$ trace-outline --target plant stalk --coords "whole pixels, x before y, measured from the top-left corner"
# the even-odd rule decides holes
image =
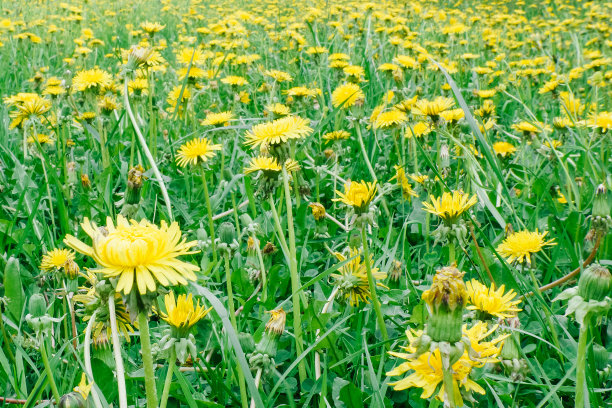
[[[141,350],[143,363],[145,382],[145,386],[147,402],[147,408],[158,408],[158,401],[152,355],[149,327],[149,320],[145,311],[139,311],[138,318],[141,343]]]

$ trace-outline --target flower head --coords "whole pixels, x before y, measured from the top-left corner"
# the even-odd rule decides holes
[[[221,150],[222,146],[223,145],[211,143],[207,138],[198,138],[190,141],[182,145],[177,152],[177,165],[184,167],[190,164],[195,165],[199,163],[205,163],[215,155],[215,151]]]
[[[309,209],[310,207],[314,218],[318,221],[324,218],[325,218],[326,212],[325,207],[321,204],[317,202],[314,202],[309,204]]]
[[[432,100],[422,99],[417,101],[412,109],[412,113],[416,115],[425,116],[435,119],[443,112],[449,110],[454,104],[453,99],[441,96],[439,96]]]
[[[54,249],[48,252],[43,256],[39,269],[46,271],[63,268],[69,261],[74,261],[75,257],[74,251],[67,249]]]
[[[444,192],[442,196],[437,198],[430,196],[432,203],[423,203],[424,210],[441,218],[447,222],[452,223],[464,212],[477,203],[477,199],[476,195],[471,197],[467,194],[460,191],[453,191],[452,193]]]
[[[496,291],[493,285],[489,288],[475,279],[473,279],[466,284],[469,305],[465,309],[472,310],[477,310],[499,318],[507,318],[516,316],[516,313],[522,310],[517,307],[521,302],[521,299],[516,299],[517,293],[513,290],[504,293],[505,287],[503,284]]]
[[[351,306],[357,306],[362,302],[368,303],[371,296],[366,267],[359,250],[350,248],[348,258],[340,253],[335,253],[336,258],[341,262],[349,260],[344,266],[340,267],[338,273],[331,275],[335,282],[340,294],[348,301]],[[386,278],[387,274],[378,270],[377,268],[371,268],[372,275],[375,280],[381,280]],[[370,253],[370,265],[374,263]],[[377,282],[376,285],[384,287],[382,283]]]
[[[105,227],[100,227],[86,218],[81,225],[86,234],[92,239],[92,246],[88,245],[71,235],[67,235],[64,241],[71,248],[94,259],[100,268],[93,270],[109,278],[118,278],[116,291],[129,294],[136,285],[141,295],[155,291],[158,286],[186,285],[188,280],[195,280],[199,267],[177,259],[183,255],[196,253],[189,249],[196,245],[195,241],[187,242],[183,237],[177,222],[168,225],[164,220],[159,227],[145,220],[139,222],[126,220],[123,216],[118,215],[116,225],[109,216]]]
[[[377,192],[377,187],[376,182],[367,182],[363,181],[359,182],[349,181],[344,184],[344,194],[336,189],[336,194],[340,197],[332,200],[334,201],[338,201],[354,208],[357,213],[361,213],[366,211],[369,205],[373,200]]]
[[[326,142],[325,141],[326,144],[332,141],[341,140],[345,140],[349,138],[350,138],[350,134],[348,131],[342,130],[339,130],[335,131],[329,132],[323,135],[322,137]]]
[[[506,258],[507,262],[511,263],[515,261],[522,263],[526,260],[529,263],[531,263],[531,255],[541,251],[543,247],[550,245],[556,245],[553,239],[546,241],[545,236],[549,233],[546,231],[540,234],[536,228],[535,232],[525,230],[513,233],[506,238],[496,249],[496,250],[501,256]]]
[[[272,310],[268,312],[272,315],[267,323],[266,322],[265,328],[266,332],[280,336],[284,331],[286,320],[286,312],[282,308],[278,309]]]
[[[339,108],[349,108],[365,98],[364,94],[360,87],[356,84],[352,83],[347,83],[337,87],[332,94],[332,103],[334,107]]]
[[[170,291],[164,298],[166,313],[160,312],[160,317],[174,328],[181,335],[187,334],[190,328],[209,313],[212,307],[207,309],[197,301],[194,306],[192,294],[187,295],[182,294],[175,298],[174,292]]]
[[[261,151],[266,151],[270,146],[279,145],[293,139],[300,139],[309,135],[314,131],[308,125],[308,120],[295,116],[287,116],[276,120],[255,125],[251,130],[246,133],[246,140],[244,144],[255,147],[259,147]]]
[[[202,125],[215,126],[228,126],[230,121],[235,117],[231,111],[223,111],[225,112],[213,113],[208,113],[205,118],[201,123]]]
[[[501,141],[499,142],[494,143],[492,147],[495,153],[503,158],[509,157],[510,156],[516,152],[516,147],[510,143]]]
[[[384,128],[390,128],[401,125],[407,121],[407,115],[403,112],[399,110],[393,109],[388,111],[382,112],[377,115],[374,121],[374,129]]]
[[[73,88],[82,92],[88,90],[97,91],[112,84],[112,76],[107,72],[98,68],[88,70],[84,70],[77,73],[73,79]]]
[[[612,129],[612,112],[599,112],[598,114],[593,114],[587,123],[589,127],[599,129],[602,133],[606,133],[608,130]]]

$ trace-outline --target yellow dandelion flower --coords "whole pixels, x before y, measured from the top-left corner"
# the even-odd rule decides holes
[[[245,175],[248,174],[259,171],[263,171],[263,172],[268,174],[275,173],[282,171],[282,166],[278,163],[277,159],[272,157],[266,156],[260,156],[251,158],[248,166],[243,169]]]
[[[433,131],[433,126],[428,123],[420,121],[413,126],[407,126],[404,136],[409,139],[413,137],[419,138],[427,135]]]
[[[549,233],[546,231],[540,234],[536,228],[535,232],[525,230],[513,233],[506,238],[495,250],[510,263],[516,261],[522,264],[526,259],[527,263],[531,263],[531,255],[538,253],[546,246],[552,245],[556,245],[553,239],[546,241],[545,236]]]
[[[612,112],[603,111],[605,112],[600,112],[596,114],[593,114],[587,123],[590,128],[594,128],[599,129],[602,133],[606,133],[608,130],[612,129]]]
[[[371,296],[366,267],[360,251],[356,249],[350,248],[348,258],[340,253],[337,252],[334,254],[339,261],[343,262],[349,259],[348,263],[338,269],[338,273],[330,275],[335,282],[334,282],[338,289],[339,294],[345,298],[351,306],[359,306],[360,302],[368,303]],[[386,278],[387,274],[378,270],[377,268],[372,268],[371,272],[375,281],[381,280]],[[370,253],[370,265],[373,265],[373,257]],[[376,282],[377,286],[385,287],[382,283]]]
[[[199,139],[194,139],[182,145],[177,152],[177,166],[184,167],[189,164],[194,165],[201,163],[205,163],[215,155],[215,151],[218,151],[222,149],[222,145],[211,143],[207,138],[197,138]]]
[[[466,284],[468,299],[468,305],[465,309],[472,310],[477,310],[499,318],[507,318],[515,316],[521,309],[517,307],[521,302],[517,297],[516,291],[512,290],[505,292],[505,286],[501,285],[496,291],[493,285],[489,288],[475,279],[473,279]]]
[[[332,94],[332,103],[334,107],[339,108],[349,108],[362,101],[365,97],[365,95],[361,89],[357,84],[350,83],[346,83],[337,87]]]
[[[111,74],[98,68],[81,71],[74,76],[72,84],[73,88],[81,92],[88,90],[97,91],[105,87],[110,86],[113,81]]]
[[[314,218],[318,221],[324,218],[325,218],[326,212],[325,207],[321,204],[317,202],[314,202],[309,204],[309,209],[310,207]]]
[[[199,267],[177,259],[183,255],[192,254],[198,252],[189,250],[196,245],[196,241],[187,242],[182,236],[178,223],[174,222],[169,225],[163,220],[159,227],[145,220],[139,222],[129,221],[119,214],[116,224],[107,216],[106,227],[100,227],[86,218],[81,225],[84,231],[92,239],[92,246],[88,245],[71,235],[67,235],[64,241],[70,248],[95,260],[99,267],[93,271],[110,278],[118,278],[116,291],[129,294],[135,286],[142,295],[156,290],[158,284],[162,286],[186,285],[188,280],[195,280]]]
[[[269,77],[273,79],[277,82],[289,82],[293,80],[293,77],[289,74],[283,71],[275,70],[265,70],[264,75]]]
[[[432,195],[430,197],[432,203],[423,203],[423,209],[428,212],[437,216],[450,223],[454,222],[460,215],[477,203],[477,199],[476,195],[470,196],[460,191],[453,191],[452,194],[448,192],[444,192],[442,196],[437,198]]]
[[[407,116],[403,111],[393,109],[385,112],[382,112],[376,116],[374,123],[374,128],[377,129],[383,128],[383,129],[395,127],[401,125],[407,121]]]
[[[235,118],[231,111],[224,111],[222,112],[214,113],[212,112],[207,114],[205,119],[201,121],[201,124],[205,126],[228,126],[230,121]]]
[[[396,171],[396,175],[390,179],[392,180],[396,180],[398,185],[400,186],[402,190],[403,198],[409,200],[413,197],[417,197],[418,195],[413,189],[407,178],[404,168],[400,166],[396,165],[394,167]]]
[[[66,263],[70,261],[74,261],[75,257],[75,252],[71,250],[67,249],[54,249],[47,252],[43,257],[41,263],[39,267],[42,270],[47,271],[55,269],[59,269],[63,267]]]
[[[350,133],[344,130],[338,130],[336,131],[328,132],[322,136],[323,140],[325,140],[326,144],[333,141],[340,140],[345,140],[349,138],[350,138]]]
[[[363,181],[359,182],[349,181],[344,184],[344,194],[336,189],[336,193],[339,197],[332,200],[335,201],[339,201],[346,205],[354,208],[357,213],[360,213],[365,211],[373,200],[377,192],[377,187],[376,182],[367,182]]]
[[[35,144],[37,142],[42,145],[52,145],[55,143],[55,139],[52,137],[46,134],[36,134],[36,136],[31,136],[27,138],[27,142],[31,144]]]
[[[245,144],[254,147],[258,147],[263,151],[267,150],[270,145],[279,145],[293,139],[300,139],[310,135],[314,130],[308,126],[309,120],[295,116],[287,116],[276,120],[255,125],[251,130],[246,133],[246,139]]]
[[[174,328],[179,334],[183,335],[187,333],[189,329],[208,314],[213,307],[207,309],[198,302],[194,305],[192,294],[187,295],[182,294],[175,298],[174,292],[172,290],[164,296],[164,301],[166,312],[159,312],[160,317]]]
[[[515,146],[510,143],[501,141],[493,144],[492,147],[495,153],[503,158],[508,157],[514,154],[517,150]]]
[[[437,118],[443,112],[450,109],[454,104],[453,99],[441,96],[439,96],[432,100],[422,99],[417,101],[412,109],[412,114],[422,116],[427,116],[433,118]]]
[[[166,25],[163,25],[157,22],[152,22],[146,21],[140,24],[140,28],[141,28],[150,35],[152,35],[164,29]]]
[[[269,104],[265,106],[265,111],[272,114],[279,116],[286,116],[290,114],[290,108],[287,106],[280,103],[272,103],[274,104]]]
[[[235,86],[243,86],[248,84],[248,82],[244,77],[238,76],[228,76],[221,79],[221,82],[228,85]]]
[[[459,108],[458,109],[454,109],[445,111],[440,113],[440,115],[446,122],[454,124],[465,117],[465,113],[464,113],[463,109]]]

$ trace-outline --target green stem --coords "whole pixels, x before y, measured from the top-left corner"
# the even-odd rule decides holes
[[[372,304],[374,308],[377,318],[378,325],[382,335],[384,341],[388,341],[388,335],[383,315],[382,316],[381,306],[377,295],[376,288],[371,268],[369,250],[367,241],[366,228],[366,224],[362,228],[362,241],[364,257],[364,262],[366,269],[368,279],[369,289],[371,294],[372,300]]]
[[[108,299],[108,307],[111,330],[111,335],[113,347],[113,354],[115,362],[115,366],[118,390],[119,406],[121,408],[127,408],[127,396],[125,382],[125,374],[122,357],[121,356],[121,346],[119,341],[115,307],[115,296],[113,292]]]
[[[141,348],[144,372],[147,403],[147,408],[157,408],[158,401],[152,355],[149,327],[149,321],[146,312],[141,311],[138,315],[138,319],[141,343]]]
[[[585,394],[587,386],[585,373],[586,365],[586,352],[590,321],[589,316],[585,316],[585,319],[580,329],[576,364],[576,380],[575,403],[575,408],[582,408],[586,407],[585,402]]]
[[[452,241],[450,241],[449,244],[449,264],[452,265],[455,263],[456,256],[456,252],[455,243]]]
[[[227,252],[224,257],[225,261],[226,277],[226,281],[228,296],[228,306],[230,317],[231,322],[234,329],[237,333],[239,333],[238,329],[234,304],[231,273],[230,260],[229,255]],[[237,365],[238,378],[241,398],[242,407],[247,408],[248,402],[246,389],[246,385],[243,372],[241,366]]]
[[[207,208],[208,218],[209,230],[211,241],[211,245],[213,256],[213,263],[216,264],[218,260],[218,257],[216,249],[215,236],[215,229],[213,219],[212,208],[210,200],[209,191],[207,185],[207,179],[204,167],[201,168],[202,174],[202,183],[204,188],[205,198]]]
[[[297,256],[294,225],[292,211],[292,204],[288,176],[285,166],[282,169],[283,180],[287,210],[287,227],[289,238],[289,265],[291,281],[294,322],[294,332],[296,340],[296,350],[298,355],[301,355],[304,349],[302,336],[301,313],[301,308],[299,294],[300,283],[298,271]],[[303,358],[298,365],[298,370],[301,384],[306,380],[306,370]]]
[[[161,400],[160,408],[166,408],[167,403],[169,395],[170,388],[172,381],[173,376],[174,368],[176,364],[176,352],[174,347],[171,347],[170,356],[168,362],[168,370],[167,372],[163,390]]]
[[[361,132],[360,126],[357,124],[355,127],[358,139],[359,144],[361,149],[362,155],[366,163],[366,165],[369,171],[373,181],[377,181],[377,178],[374,170],[368,157]]]
[[[46,348],[46,342],[43,338],[40,349],[42,359],[52,392],[56,404],[58,404],[60,400],[61,396],[56,385],[48,358]]]
[[[440,350],[442,362],[443,374],[443,383],[445,391],[445,407],[454,408],[456,407],[454,395],[454,382],[453,378],[452,367],[450,364],[450,356],[446,353],[444,353]]]

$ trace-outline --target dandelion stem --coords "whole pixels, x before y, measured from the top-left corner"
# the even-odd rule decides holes
[[[339,289],[338,286],[335,286],[329,297],[321,310],[321,314],[326,314],[333,303],[334,299],[337,294]],[[321,375],[321,351],[318,350],[315,354],[315,379],[318,380]],[[317,329],[316,334],[316,339],[318,340],[320,332],[320,329]]]
[[[155,381],[155,376],[153,363],[149,327],[149,320],[146,311],[140,311],[138,316],[141,344],[141,349],[145,381],[145,386],[147,401],[147,408],[158,408],[158,404],[157,391]]]
[[[122,357],[121,356],[121,346],[119,341],[116,316],[115,307],[115,299],[114,294],[111,294],[108,300],[109,319],[110,321],[112,342],[113,346],[113,352],[115,363],[116,374],[118,386],[119,406],[121,408],[127,408],[127,396],[125,382],[125,377]]]
[[[256,373],[255,382],[255,386],[258,388],[260,384],[261,380],[262,373],[262,369],[263,368],[259,367]],[[250,408],[254,408],[256,407],[255,400],[254,398],[251,398]]]
[[[370,263],[370,257],[367,240],[366,229],[366,225],[364,225],[361,232],[364,257],[364,262],[366,269],[368,280],[369,288],[371,295],[372,299],[372,303],[377,317],[378,325],[382,335],[384,341],[388,341],[388,335],[383,315],[382,314],[381,307],[376,291],[376,285],[374,280]]]
[[[454,381],[453,376],[452,367],[450,363],[450,358],[449,353],[440,350],[441,358],[442,362],[443,376],[443,384],[445,392],[445,407],[454,408],[456,407],[454,395],[455,390],[454,387]]]
[[[449,249],[449,263],[450,265],[454,265],[456,261],[456,254],[455,243],[451,240],[448,247]]]
[[[228,306],[230,318],[233,327],[237,334],[239,333],[237,323],[235,310],[234,305],[234,300],[233,296],[231,268],[230,264],[229,253],[226,252],[224,256],[225,263],[226,277],[226,283],[228,295]],[[237,365],[238,376],[241,399],[243,408],[247,408],[247,398],[246,385],[244,377],[244,374],[240,365]]]
[[[49,384],[56,404],[58,404],[60,400],[61,396],[59,392],[55,381],[53,375],[47,354],[46,348],[47,346],[46,342],[43,337],[40,348],[41,355],[43,363],[47,376],[49,380]]]
[[[581,408],[586,407],[585,402],[585,392],[587,387],[585,371],[586,367],[586,356],[587,344],[590,322],[590,318],[587,314],[580,329],[576,363],[576,380],[575,403],[575,408]]]
[[[173,220],[172,210],[168,193],[162,176],[148,147],[145,139],[141,132],[133,113],[130,105],[128,87],[128,78],[127,75],[124,81],[124,101],[126,109],[134,130],[151,167],[159,184],[160,188],[167,210],[169,219]]]
[[[170,354],[168,361],[168,369],[161,398],[160,408],[166,408],[169,395],[170,387],[172,382],[173,374],[176,363],[176,352],[174,347],[171,347]]]
[[[91,363],[91,336],[93,328],[96,322],[96,317],[98,310],[94,310],[89,320],[86,328],[83,347],[84,359],[84,367],[87,378],[90,383],[94,381],[92,368]],[[96,386],[92,387],[92,393],[94,404],[96,408],[100,408],[102,407],[97,390]]]
[[[208,217],[209,231],[210,235],[212,252],[213,256],[213,263],[216,264],[218,260],[218,257],[216,249],[215,236],[215,229],[213,219],[212,208],[210,200],[209,192],[207,184],[207,179],[205,169],[201,166],[202,181],[207,209]]]
[[[377,181],[377,178],[374,170],[367,154],[367,153],[361,132],[360,126],[357,124],[355,127],[358,139],[359,144],[361,149],[362,155],[366,163],[366,165],[369,171],[373,181]]]
[[[298,272],[297,255],[295,239],[295,234],[292,210],[292,204],[288,176],[285,166],[283,166],[282,171],[283,180],[286,204],[287,208],[287,227],[289,238],[289,265],[291,280],[294,323],[294,332],[296,339],[296,350],[298,355],[301,355],[304,350],[302,336],[301,311],[299,294],[300,282]],[[300,384],[306,380],[306,372],[304,360],[301,360],[298,366]],[[278,234],[282,234],[281,230]]]

